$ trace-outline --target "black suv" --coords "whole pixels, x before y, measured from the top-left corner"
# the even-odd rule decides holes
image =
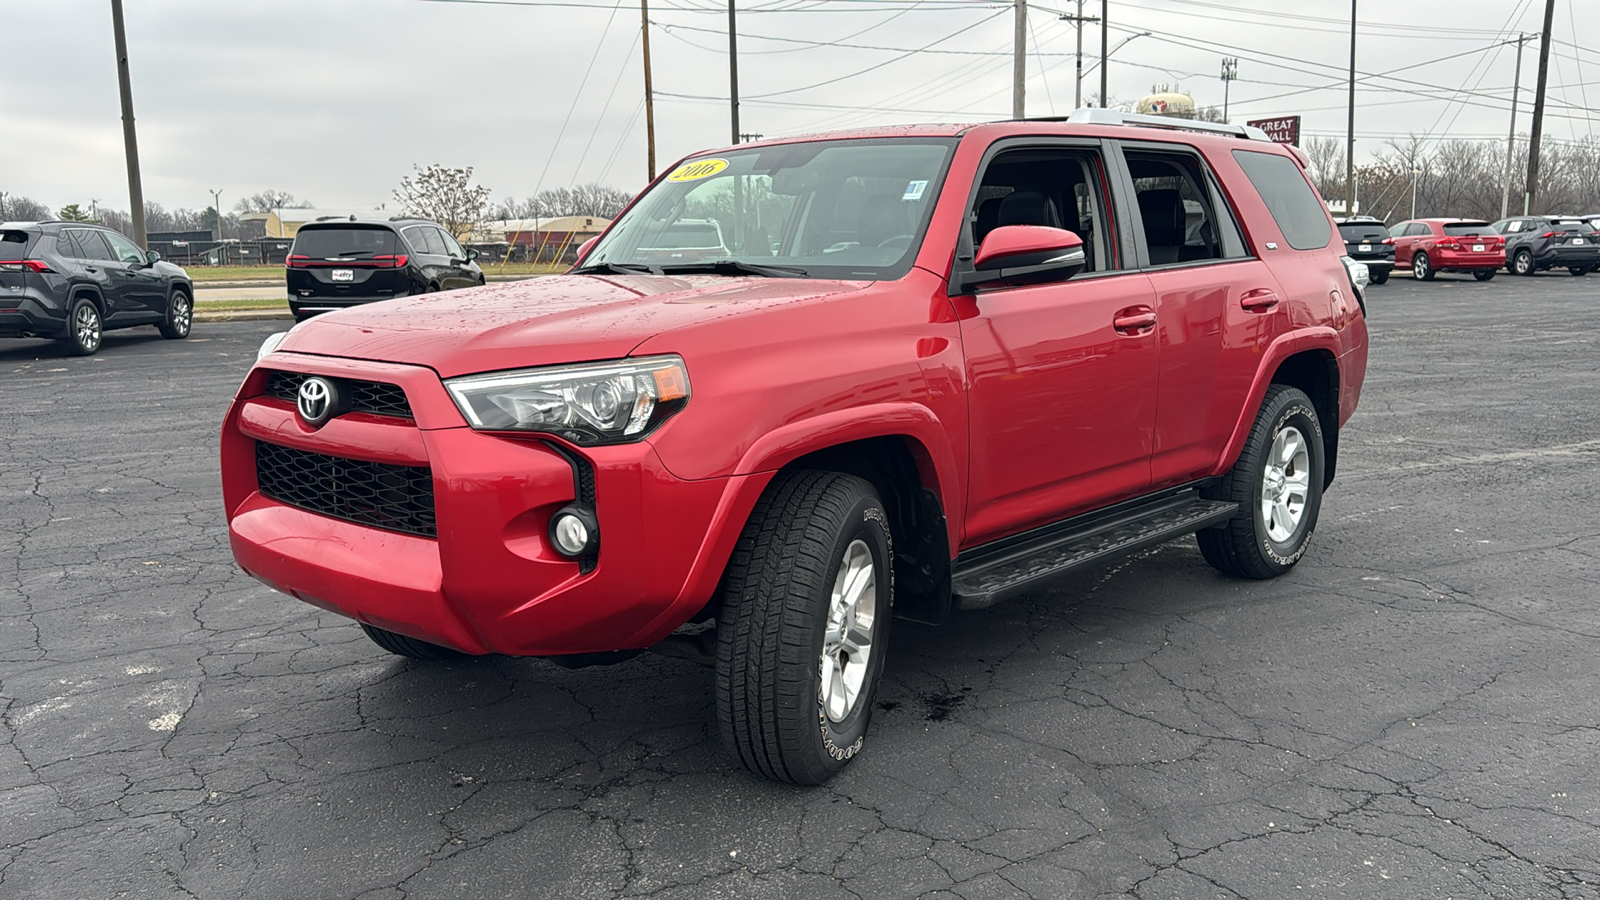
[[[1505,237],[1506,270],[1516,275],[1532,275],[1537,271],[1559,267],[1566,268],[1575,276],[1585,275],[1600,265],[1600,236],[1583,218],[1558,216],[1524,216],[1504,219],[1494,223],[1493,228]]]
[[[1366,263],[1372,284],[1382,284],[1387,281],[1395,263],[1395,247],[1387,228],[1381,220],[1368,216],[1355,216],[1334,220],[1346,245],[1346,254],[1356,261]]]
[[[287,258],[286,276],[289,308],[298,321],[319,313],[374,301],[484,284],[484,274],[476,262],[477,250],[465,250],[445,229],[425,219],[399,217],[381,221],[329,217],[300,226]]]
[[[186,338],[191,330],[193,310],[193,284],[182,267],[161,260],[159,253],[141,251],[132,241],[114,230],[90,223],[51,221],[0,224],[0,337],[48,337],[58,339],[72,354],[91,355],[101,347],[103,330],[154,324],[166,339]]]

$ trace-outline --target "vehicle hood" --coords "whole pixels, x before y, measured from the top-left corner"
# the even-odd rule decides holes
[[[377,302],[319,316],[294,328],[278,349],[285,351],[428,366],[443,377],[523,367],[624,357],[651,336],[676,328],[773,306],[805,302],[863,289],[871,282],[745,277],[618,275],[561,275]]]

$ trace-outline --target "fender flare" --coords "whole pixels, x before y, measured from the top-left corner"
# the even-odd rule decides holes
[[[953,451],[946,438],[945,426],[929,408],[916,403],[886,403],[865,405],[824,413],[781,426],[755,440],[726,479],[724,491],[691,570],[672,605],[636,635],[631,643],[650,642],[659,638],[712,597],[751,512],[778,470],[810,453],[841,444],[872,438],[908,436],[921,443],[924,452],[918,460],[927,489],[935,491],[944,507],[947,528],[958,532],[964,500]],[[958,546],[958,533],[950,534],[950,547]]]
[[[1338,333],[1329,326],[1320,325],[1297,329],[1279,336],[1269,345],[1256,372],[1248,395],[1249,401],[1241,411],[1241,415],[1215,469],[1217,473],[1226,472],[1234,464],[1253,425],[1273,376],[1284,361],[1293,355],[1312,350],[1326,351],[1337,360],[1339,356]],[[1324,423],[1325,429],[1338,430],[1337,414],[1333,423]]]
[[[90,295],[103,317],[107,312],[107,304],[104,294],[97,285],[84,283],[70,285],[68,293],[68,303],[69,307],[72,300],[81,295],[86,294]]]

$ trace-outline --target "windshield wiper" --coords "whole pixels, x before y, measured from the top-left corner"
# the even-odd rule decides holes
[[[751,263],[733,259],[723,259],[661,266],[661,271],[665,274],[682,274],[705,273],[724,275],[749,275],[765,277],[806,277],[807,271],[802,268],[790,266],[773,266]]]
[[[601,262],[573,269],[568,274],[650,274],[659,275],[663,274],[660,267],[643,264],[620,263],[610,262]]]

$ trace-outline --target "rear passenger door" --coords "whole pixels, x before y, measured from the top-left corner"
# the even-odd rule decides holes
[[[80,274],[73,280],[89,283],[95,287],[109,306],[114,294],[110,270],[105,264],[113,259],[109,246],[99,238],[97,233],[81,228],[62,229],[57,242],[58,252],[72,260]],[[93,235],[92,239],[86,238],[86,234]]]
[[[969,199],[967,226],[959,236],[955,275],[965,272],[987,233],[1002,225],[1041,225],[1072,230],[1084,240],[1086,269],[1069,280],[1038,284],[1004,284],[951,298],[959,320],[967,370],[970,434],[969,486],[964,546],[982,544],[1144,493],[1149,487],[1149,459],[1156,412],[1157,341],[1152,328],[1140,318],[1152,314],[1155,300],[1147,277],[1126,263],[1125,211],[1113,206],[1104,147],[1099,141],[1006,141],[989,150]]]
[[[1136,221],[1134,251],[1153,288],[1160,362],[1156,398],[1156,424],[1151,461],[1152,488],[1185,483],[1212,473],[1233,433],[1264,349],[1285,325],[1290,307],[1273,272],[1247,245],[1236,213],[1221,191],[1215,174],[1201,155],[1189,145],[1160,142],[1121,142],[1119,146]]]

